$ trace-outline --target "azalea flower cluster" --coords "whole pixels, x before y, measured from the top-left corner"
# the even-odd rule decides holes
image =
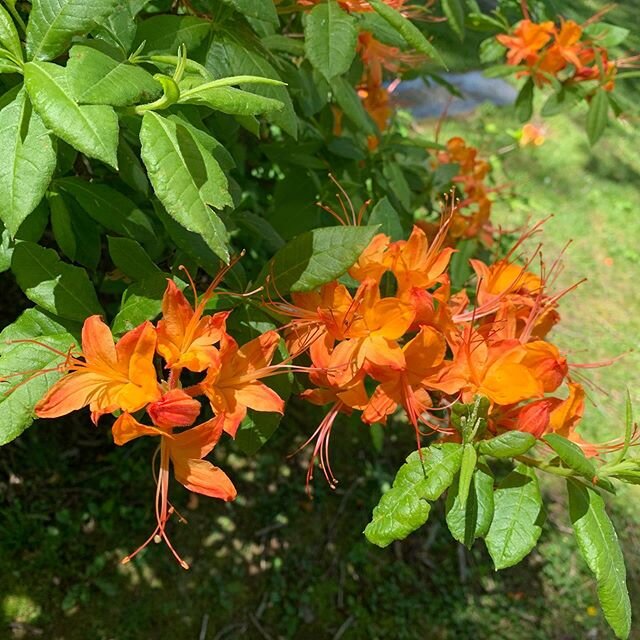
[[[431,244],[423,231],[415,225],[409,239],[393,242],[385,234],[376,235],[348,274],[360,284],[355,291],[334,280],[314,292],[293,294],[291,303],[272,302],[274,309],[290,318],[286,328],[287,346],[298,353],[305,344],[312,364],[308,377],[313,386],[302,393],[302,397],[315,405],[330,405],[329,411],[307,443],[315,442],[307,476],[307,488],[317,459],[330,486],[336,485],[329,458],[329,438],[337,415],[359,411],[364,424],[384,423],[400,407],[414,430],[419,447],[423,434],[438,432],[453,440],[459,437],[449,417],[451,407],[457,402],[467,403],[481,395],[490,401],[487,437],[509,430],[527,431],[538,438],[553,431],[582,446],[591,456],[597,450],[581,440],[576,430],[584,409],[585,392],[561,352],[546,336],[559,319],[557,302],[567,291],[549,294],[546,283],[557,267],[557,262],[544,278],[530,271],[531,261],[522,266],[516,264],[515,252],[537,227],[523,235],[506,257],[489,266],[477,260],[470,261],[476,276],[476,293],[472,303],[464,290],[453,294],[447,269],[454,250],[444,245],[454,217],[450,215]]]
[[[36,405],[35,414],[42,418],[57,418],[89,405],[94,425],[106,414],[119,414],[112,426],[113,441],[120,446],[144,435],[160,439],[155,510],[157,525],[151,535],[138,549],[122,561],[127,562],[152,541],[164,540],[184,569],[189,567],[175,550],[166,534],[166,523],[175,511],[168,498],[170,467],[178,481],[191,491],[227,501],[236,498],[236,490],[225,472],[204,459],[214,448],[224,432],[233,438],[248,409],[283,413],[284,401],[260,380],[280,371],[280,366],[270,365],[281,338],[276,331],[269,331],[240,347],[227,332],[226,323],[230,312],[226,311],[205,315],[205,309],[221,279],[222,273],[199,300],[192,283],[196,303],[192,306],[173,280],[169,279],[162,303],[162,317],[156,325],[146,322],[125,334],[115,343],[110,329],[99,316],[89,317],[82,327],[82,352],[63,354],[65,360],[58,368],[64,375]],[[158,378],[156,366],[158,360],[162,361],[165,377]],[[214,415],[194,426],[201,414],[209,412]],[[198,380],[188,386],[182,386],[183,378]],[[204,396],[208,409],[198,399]]]
[[[568,84],[574,84],[586,81],[595,81],[606,91],[613,91],[618,64],[623,61],[610,61],[607,49],[599,45],[585,33],[583,27],[571,20],[562,20],[559,27],[551,21],[536,23],[527,18],[519,22],[510,34],[501,34],[496,36],[499,43],[507,48],[506,60],[509,65],[526,67],[519,75],[530,76],[538,87],[549,83],[555,78]]]
[[[489,196],[492,189],[486,184],[492,167],[488,161],[479,157],[478,149],[470,145],[462,138],[457,136],[449,139],[444,150],[438,151],[435,160],[435,165],[458,164],[458,174],[452,179],[460,200],[455,209],[448,234],[449,240],[454,243],[463,238],[482,237],[488,245],[491,237],[489,223],[492,205],[492,201]]]

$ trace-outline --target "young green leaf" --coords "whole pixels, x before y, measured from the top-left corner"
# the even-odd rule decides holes
[[[308,14],[305,25],[305,51],[310,62],[329,82],[333,77],[347,73],[355,57],[358,34],[355,18],[342,9],[336,0],[330,0],[326,3],[318,4]]]
[[[27,27],[27,36],[26,41],[28,58],[35,60],[51,60],[57,57],[67,49],[73,37],[86,34],[103,19],[116,10],[120,0],[59,0],[33,0],[32,7]]]
[[[541,525],[544,515],[538,481],[534,470],[519,463],[510,474],[499,483],[494,495],[494,513],[492,522],[485,539],[487,547],[497,570],[513,566],[522,560],[534,547],[542,531]]]
[[[524,84],[516,97],[515,106],[516,115],[520,122],[525,122],[531,119],[533,111],[533,106],[534,84],[530,77]]]
[[[24,66],[25,84],[34,108],[47,126],[59,137],[76,149],[89,157],[98,159],[117,169],[118,121],[114,110],[108,106],[96,105],[80,106],[71,98],[65,69],[57,65],[46,62],[29,62]]]
[[[480,454],[500,458],[510,458],[522,455],[528,451],[536,442],[536,437],[529,433],[517,431],[508,431],[491,439],[480,441],[478,450]]]
[[[494,499],[493,476],[489,468],[483,464],[479,464],[473,475],[466,505],[463,506],[459,496],[459,476],[457,476],[447,494],[446,511],[446,521],[449,529],[454,539],[470,548],[475,539],[486,535],[491,524],[494,510]]]
[[[379,232],[388,235],[393,242],[404,238],[404,231],[398,214],[389,201],[389,199],[385,196],[377,202],[369,214],[368,225],[379,225]]]
[[[589,568],[595,576],[598,586],[598,595],[605,617],[619,639],[625,639],[629,637],[631,625],[631,607],[626,584],[626,571],[623,557],[615,530],[606,512],[603,498],[593,489],[573,480],[568,480],[567,484],[569,499],[569,512],[579,549]]]
[[[145,245],[154,246],[157,242],[156,231],[147,214],[140,210],[137,205],[118,190],[104,184],[96,182],[89,182],[80,178],[69,177],[55,181],[55,186],[73,197],[90,217],[107,229],[116,233],[138,241]]]
[[[383,495],[378,505],[374,508],[371,522],[367,526],[364,533],[369,541],[384,548],[396,540],[402,539],[424,524],[428,518],[430,510],[429,500],[436,500],[451,483],[460,466],[462,455],[462,446],[451,443],[442,445],[435,445],[422,450],[423,460],[416,451],[408,457],[406,462],[399,470],[391,489]]]
[[[465,509],[477,461],[477,454],[475,448],[472,443],[466,443],[463,447],[463,451],[459,476],[458,499],[461,509]]]
[[[13,324],[6,327],[0,334],[0,445],[4,445],[19,436],[34,421],[33,411],[35,406],[47,391],[62,375],[54,369],[63,362],[64,358],[51,350],[31,342],[9,343],[14,340],[37,340],[60,352],[64,353],[75,341],[73,336],[61,325],[38,309],[27,309]],[[44,374],[29,378],[33,371],[51,370]],[[22,376],[15,374],[25,372]],[[10,377],[3,381],[4,376]]]
[[[462,40],[464,39],[465,31],[465,20],[466,8],[463,0],[442,0],[442,7],[450,27],[458,36]]]
[[[195,104],[209,107],[215,110],[232,115],[258,115],[283,109],[284,105],[281,101],[270,98],[254,93],[230,87],[213,87],[201,86],[190,90],[187,94],[183,94],[178,102],[182,104]]]
[[[447,67],[436,49],[416,26],[399,12],[387,5],[381,0],[370,0],[370,3],[374,10],[385,20],[405,39],[407,43],[420,52]]]
[[[184,45],[188,51],[193,51],[204,41],[211,29],[211,23],[205,19],[193,16],[177,15],[158,15],[146,19],[138,24],[134,46],[145,43],[144,54],[151,54],[157,52],[175,54],[180,46]]]
[[[12,18],[4,7],[0,4],[0,46],[10,53],[12,58],[19,62],[23,62],[23,53],[19,35]]]
[[[265,283],[270,278],[272,286],[283,295],[291,291],[310,291],[341,276],[351,267],[376,233],[378,228],[369,226],[361,227],[344,227],[340,226],[315,229],[297,236],[283,247],[264,267],[257,279],[258,283]]]
[[[66,319],[81,321],[91,315],[104,313],[97,298],[95,290],[84,269],[62,262],[54,250],[45,248],[31,242],[20,242],[15,248],[12,259],[12,269],[20,287],[28,298],[46,310]]]
[[[597,474],[596,468],[593,462],[586,457],[578,445],[557,434],[552,434],[544,435],[543,439],[557,454],[564,464],[577,472],[591,482]]]
[[[587,117],[587,133],[591,145],[595,144],[602,134],[607,124],[609,107],[609,100],[607,92],[601,89],[595,93],[591,100]]]
[[[38,114],[33,111],[25,90],[21,89],[13,101],[0,110],[0,147],[2,151],[2,162],[0,162],[0,218],[13,237],[21,224],[42,199],[55,169],[57,160],[55,148],[46,128]]]
[[[136,241],[129,238],[123,238],[108,236],[108,241],[109,253],[116,267],[128,277],[135,281],[156,276],[164,278],[164,274],[155,264],[141,245]]]
[[[67,69],[67,81],[73,97],[78,104],[108,105],[119,107],[149,102],[159,97],[162,93],[161,85],[146,71],[140,67],[130,64],[125,60],[117,60],[96,48],[84,45],[76,45],[71,49]]]
[[[140,136],[142,147],[141,155],[155,192],[169,214],[188,230],[200,234],[210,248],[227,263],[229,259],[227,232],[225,226],[211,207],[222,208],[233,204],[229,194],[227,180],[216,160],[186,128],[153,112],[148,112],[144,115]]]

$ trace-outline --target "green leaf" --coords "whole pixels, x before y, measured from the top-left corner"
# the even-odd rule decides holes
[[[29,62],[24,67],[25,85],[35,109],[47,126],[59,137],[76,149],[89,157],[99,159],[117,170],[118,120],[115,112],[111,107],[95,105],[81,106],[71,99],[64,68],[48,62]]]
[[[473,238],[459,240],[456,244],[457,252],[452,255],[449,271],[452,285],[457,290],[462,289],[473,272],[469,263],[469,259],[475,256],[479,248],[479,241]]]
[[[15,235],[22,222],[35,208],[42,199],[55,169],[57,160],[54,146],[46,128],[37,113],[33,112],[28,96],[24,90],[20,90],[15,99],[0,111],[0,149],[2,149],[2,162],[0,162],[0,217],[11,235]]]
[[[68,48],[74,36],[85,35],[98,23],[117,9],[120,0],[59,0],[34,0],[28,22],[26,43],[28,58],[36,60],[50,60],[56,58]]]
[[[367,135],[375,135],[377,131],[376,126],[364,108],[360,99],[356,91],[350,82],[345,77],[334,77],[331,82],[331,89],[335,100],[346,116],[360,131]]]
[[[615,530],[606,512],[603,499],[596,491],[570,479],[567,484],[569,499],[569,512],[579,549],[589,568],[595,576],[598,586],[598,595],[605,617],[618,638],[625,639],[629,637],[631,626],[631,607],[626,584],[626,571],[623,557]]]
[[[155,319],[162,311],[162,298],[167,285],[166,277],[161,272],[141,279],[135,282],[127,288],[122,297],[120,309],[112,323],[112,330],[115,335],[120,335],[133,329],[145,321]]]
[[[182,95],[179,101],[180,104],[196,104],[206,106],[230,115],[256,115],[280,110],[285,106],[281,101],[231,87],[208,87],[208,83],[190,90],[187,95]]]
[[[222,78],[235,75],[246,75],[281,80],[281,76],[271,62],[273,59],[253,33],[248,33],[246,29],[239,26],[234,29],[235,23],[231,23],[229,28],[218,27],[214,32],[211,46],[208,52],[205,65],[215,78]],[[281,86],[259,85],[250,85],[251,91],[262,96],[282,102],[284,106],[281,110],[271,112],[268,119],[292,137],[297,137],[298,121],[290,95],[286,88]],[[241,85],[240,89],[247,89],[246,85]]]
[[[584,33],[599,46],[609,49],[622,43],[629,36],[630,30],[613,24],[601,22],[596,22],[585,26]]]
[[[466,9],[463,0],[442,0],[442,7],[445,15],[451,28],[458,36],[462,40],[464,39],[465,31],[465,19]]]
[[[606,91],[601,89],[594,94],[591,100],[587,117],[587,133],[591,145],[595,144],[602,134],[607,124],[609,107],[609,99]]]
[[[447,495],[446,510],[446,522],[453,537],[459,542],[470,548],[476,538],[485,536],[489,530],[493,516],[494,502],[493,476],[487,465],[479,464],[473,475],[466,504],[463,505],[459,495],[460,477],[456,477]]]
[[[398,213],[390,203],[388,197],[385,196],[376,203],[369,216],[368,221],[368,225],[380,225],[379,232],[383,233],[390,237],[392,241],[397,241],[403,239],[405,235]]]
[[[304,30],[305,38],[305,50],[310,63],[329,81],[334,77],[346,73],[349,69],[355,56],[358,34],[355,18],[343,10],[335,0],[330,0],[326,3],[316,5],[307,16]]]
[[[543,440],[554,450],[565,465],[576,471],[581,475],[590,481],[597,475],[596,467],[593,462],[586,457],[579,446],[563,437],[557,434],[551,434],[544,435]]]
[[[376,12],[392,26],[406,41],[410,45],[419,52],[431,58],[446,67],[444,62],[435,47],[431,44],[417,27],[399,12],[387,5],[381,0],[369,0],[370,4]]]
[[[10,268],[13,251],[16,244],[23,240],[38,242],[44,233],[49,221],[49,211],[43,200],[23,222],[13,238],[10,233],[4,226],[0,220],[0,274]]]
[[[332,227],[316,229],[299,235],[285,245],[265,266],[257,279],[258,283],[264,283],[269,276],[276,290],[283,294],[293,291],[310,291],[341,276],[352,266],[377,232],[377,227],[365,226],[367,227]]]
[[[188,51],[193,51],[204,41],[210,31],[211,23],[204,19],[192,16],[161,15],[151,17],[139,23],[134,44],[135,47],[145,41],[145,53],[164,52],[172,54],[176,53],[180,45],[185,45]]]
[[[61,377],[60,373],[54,370],[31,378],[34,372],[52,369],[63,362],[64,358],[43,346],[25,342],[12,344],[8,341],[21,340],[36,340],[64,354],[74,342],[74,338],[67,329],[38,309],[33,308],[26,311],[12,324],[6,327],[0,334],[0,445],[6,444],[20,435],[34,421],[33,413],[35,406],[53,384]],[[4,382],[2,378],[9,376]]]
[[[534,84],[530,77],[524,84],[516,97],[515,106],[516,115],[520,122],[525,122],[531,119],[533,111],[533,106]]]
[[[497,570],[513,566],[522,560],[534,547],[542,531],[543,509],[537,477],[534,470],[519,463],[514,470],[499,483],[494,495],[494,517],[485,539],[487,547]]]
[[[227,263],[229,259],[227,230],[221,220],[210,207],[222,208],[233,205],[228,189],[227,179],[215,159],[190,132],[186,127],[148,111],[144,116],[140,136],[142,144],[142,157],[155,192],[169,214],[188,230],[200,234],[211,249]]]
[[[364,532],[369,541],[381,547],[386,547],[393,541],[403,539],[426,522],[430,511],[429,500],[436,500],[450,484],[459,468],[462,455],[462,447],[452,443],[441,445],[434,445],[423,450],[423,460],[416,451],[407,458],[407,462],[399,469],[391,489],[383,495],[378,505],[374,508],[371,522],[367,526]]]
[[[12,268],[19,286],[28,298],[46,310],[66,319],[81,321],[91,315],[104,313],[97,298],[95,290],[84,269],[62,262],[54,250],[45,248],[31,242],[20,242],[15,248],[12,259]]]
[[[71,49],[67,69],[67,79],[69,88],[75,101],[80,104],[107,105],[120,107],[153,101],[162,94],[161,85],[145,70],[129,63],[125,60],[117,60],[96,48],[84,45],[76,45]]]
[[[524,454],[536,444],[536,438],[532,434],[518,431],[508,431],[500,435],[490,439],[479,442],[479,453],[498,458],[510,458]]]
[[[19,35],[13,20],[7,11],[0,4],[0,46],[10,53],[14,59],[21,62],[23,59],[23,53]]]
[[[564,87],[559,92],[555,92],[551,94],[544,104],[541,110],[541,115],[544,117],[549,117],[570,109],[583,99],[579,92],[570,90]]]
[[[127,276],[135,281],[148,278],[155,276],[161,276],[164,280],[164,274],[155,264],[141,245],[137,242],[129,238],[121,238],[108,236],[108,242],[109,252],[115,266]]]
[[[277,27],[279,24],[279,18],[273,0],[224,0],[226,3],[230,4],[240,13],[244,16],[265,22],[273,25]]]
[[[99,261],[101,252],[101,235],[95,222],[89,218],[68,207],[62,195],[51,191],[48,195],[48,200],[51,213],[51,227],[57,244],[63,254],[71,260],[95,271]]]
[[[89,182],[80,178],[70,177],[61,179],[55,182],[56,187],[71,195],[88,215],[107,229],[114,232],[139,241],[145,245],[154,246],[157,242],[156,232],[147,214],[140,210],[137,205],[118,190],[98,182]]]
[[[472,443],[466,443],[463,447],[463,451],[461,465],[459,475],[458,498],[461,509],[465,509],[477,461],[477,454],[475,448]]]

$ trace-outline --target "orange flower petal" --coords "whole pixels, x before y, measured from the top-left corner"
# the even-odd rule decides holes
[[[112,428],[112,432],[115,444],[120,446],[125,444],[130,441],[142,436],[167,436],[166,432],[154,427],[147,426],[140,423],[128,413],[122,413],[113,424]]]
[[[185,427],[192,425],[195,421],[200,413],[201,407],[200,403],[180,389],[172,389],[166,393],[157,401],[148,405],[147,412],[156,426],[164,428]]]
[[[203,495],[228,501],[235,500],[237,492],[233,484],[225,472],[207,461],[199,459],[176,459],[172,458],[174,469],[175,478],[189,490]]]

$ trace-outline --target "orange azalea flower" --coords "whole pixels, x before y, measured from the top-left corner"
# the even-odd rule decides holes
[[[229,336],[222,336],[219,366],[210,368],[205,378],[199,387],[208,398],[215,413],[224,415],[223,423],[225,431],[234,437],[241,422],[246,417],[248,408],[258,411],[275,412],[282,414],[284,410],[284,402],[275,392],[260,381],[261,378],[276,374],[281,369],[276,365],[270,365],[280,340],[279,335],[274,331],[268,331],[241,347]]]
[[[560,56],[569,63],[579,69],[583,66],[579,56],[584,46],[580,41],[582,34],[582,28],[575,22],[571,20],[562,20],[560,29],[554,29],[554,42],[551,48],[549,49],[550,55],[556,54]]]
[[[115,344],[110,329],[96,314],[85,321],[82,331],[82,353],[80,357],[70,356],[65,366],[69,373],[55,383],[35,407],[36,416],[43,418],[60,417],[89,404],[94,424],[102,415],[119,410],[134,412],[160,398],[161,392],[157,381],[153,358],[156,347],[156,331],[148,321],[127,333]]]
[[[443,275],[448,266],[454,250],[450,248],[443,248],[451,218],[449,217],[444,222],[434,240],[430,243],[424,231],[415,225],[408,240],[396,243],[396,257],[393,268],[393,272],[398,282],[398,290],[403,293],[413,288],[426,289],[431,287],[443,280]]]
[[[383,81],[383,68],[393,73],[398,73],[403,66],[411,68],[424,62],[426,57],[419,54],[402,52],[399,48],[387,45],[374,38],[373,34],[367,31],[361,31],[358,37],[357,51],[365,67],[365,78],[374,86],[381,86]]]
[[[357,261],[348,271],[349,275],[360,282],[368,279],[372,279],[379,282],[385,272],[393,267],[394,257],[394,251],[389,249],[397,245],[391,244],[389,236],[381,233],[375,236],[360,255]]]
[[[331,355],[329,377],[333,383],[342,386],[356,377],[362,368],[369,364],[390,367],[399,369],[405,366],[403,354],[397,342],[413,323],[415,312],[411,305],[397,298],[389,297],[381,299],[378,284],[370,278],[362,283],[353,299],[353,303],[348,316],[337,322],[331,312],[323,313],[326,325],[332,336],[343,330],[346,339],[338,344]]]
[[[212,296],[219,279],[213,282],[199,302],[196,295],[196,305],[194,309],[173,281],[169,279],[162,303],[163,316],[157,327],[158,342],[157,351],[165,359],[167,367],[178,371],[183,368],[199,373],[212,366],[216,366],[219,361],[219,351],[214,345],[219,342],[225,331],[225,325],[229,312],[224,312],[203,316],[206,304]]]
[[[548,133],[546,127],[543,125],[536,125],[532,123],[528,123],[523,126],[521,136],[519,142],[519,147],[524,147],[530,145],[537,146],[541,146],[545,141]]]
[[[226,473],[203,459],[216,445],[222,433],[225,416],[221,414],[214,418],[197,426],[177,434],[172,434],[172,427],[154,428],[143,425],[127,413],[123,413],[116,421],[113,427],[114,439],[117,444],[121,445],[135,438],[146,435],[161,435],[160,448],[160,470],[158,474],[156,497],[156,514],[157,526],[147,540],[135,551],[123,559],[122,563],[127,563],[153,540],[157,541],[164,540],[167,545],[183,568],[188,569],[189,565],[179,556],[169,540],[165,528],[167,522],[174,511],[168,500],[169,469],[171,462],[177,480],[191,491],[227,501],[235,499],[236,490]],[[187,408],[186,414],[180,417],[174,405],[174,413],[178,414],[178,422],[186,422],[192,417],[192,408]],[[185,399],[183,405],[187,407]]]
[[[406,366],[399,371],[373,366],[370,371],[373,378],[381,382],[376,389],[363,413],[362,420],[367,423],[386,423],[387,416],[391,415],[400,404],[405,410],[410,422],[414,426],[419,441],[418,421],[432,403],[428,391],[431,382],[436,382],[441,371],[446,349],[446,344],[443,335],[431,327],[422,327],[416,336],[406,343],[402,349]]]
[[[554,24],[550,21],[538,24],[526,19],[519,22],[514,30],[512,35],[502,34],[496,36],[497,40],[508,49],[507,56],[507,62],[511,65],[518,65],[523,61],[531,65],[535,60],[539,51],[550,41],[554,31]]]
[[[494,403],[500,405],[510,405],[526,400],[543,396],[544,386],[525,363],[528,354],[526,348],[516,340],[506,340],[492,343],[469,325],[463,331],[458,343],[451,345],[453,353],[453,365],[442,373],[441,383],[447,393],[460,392],[463,402],[471,402],[476,395],[486,396]]]
[[[499,300],[504,300],[506,296],[510,296],[511,301],[515,297],[519,300],[523,297],[531,298],[540,292],[542,285],[541,278],[530,272],[526,268],[511,262],[507,259],[502,259],[488,266],[480,260],[471,259],[469,261],[478,278],[477,301],[480,306],[490,304]]]
[[[388,123],[392,113],[392,109],[389,103],[389,92],[384,86],[371,83],[367,83],[358,89],[358,94],[365,109],[375,123],[379,130],[383,132],[387,129]]]

